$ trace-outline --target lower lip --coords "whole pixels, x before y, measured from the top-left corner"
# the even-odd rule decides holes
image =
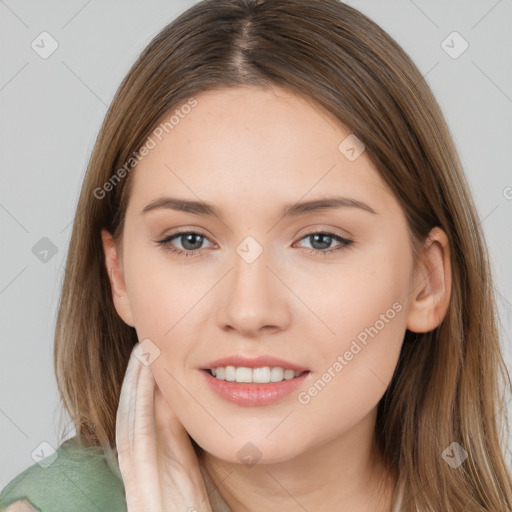
[[[207,383],[213,391],[226,400],[241,406],[251,407],[268,405],[274,403],[295,390],[303,383],[309,374],[309,372],[305,372],[295,378],[278,382],[264,383],[240,383],[227,381],[215,378],[205,370],[200,370],[205,378]]]

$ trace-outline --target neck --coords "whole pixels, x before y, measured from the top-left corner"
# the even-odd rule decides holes
[[[250,466],[229,462],[201,450],[200,462],[205,479],[211,490],[210,498],[214,512],[254,512],[264,510],[278,510],[288,512],[300,510],[336,510],[342,512],[392,512],[392,504],[396,475],[385,466],[374,448],[373,441],[376,413],[375,409],[349,431],[338,437],[311,447],[292,458],[283,462],[267,464],[260,463]]]

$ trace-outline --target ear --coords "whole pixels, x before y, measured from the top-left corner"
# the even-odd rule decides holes
[[[451,274],[450,249],[447,236],[438,226],[430,231],[414,275],[414,287],[407,315],[407,329],[416,333],[428,332],[439,326],[444,318],[448,309],[451,293],[451,285],[452,279]]]
[[[124,322],[130,326],[134,327],[133,317],[131,307],[129,301],[124,279],[121,256],[117,246],[111,235],[107,230],[103,229],[101,232],[103,246],[105,257],[105,262],[107,271],[110,281],[113,300],[114,305],[117,312]]]

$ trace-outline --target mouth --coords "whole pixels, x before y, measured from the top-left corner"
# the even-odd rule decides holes
[[[229,366],[220,366],[203,370],[208,374],[218,380],[236,383],[257,384],[268,384],[296,379],[306,373],[309,373],[309,370],[296,370],[279,366],[248,367],[227,365]]]
[[[296,370],[280,367],[243,367],[227,366],[223,367],[218,366],[211,368],[201,369],[200,373],[204,376],[205,384],[215,395],[232,404],[245,407],[256,407],[267,406],[279,402],[305,384],[310,380],[311,371],[307,370]]]
[[[250,407],[270,405],[281,400],[311,380],[311,371],[306,367],[268,354],[253,357],[239,353],[208,362],[200,369],[208,389],[221,398],[236,405]]]

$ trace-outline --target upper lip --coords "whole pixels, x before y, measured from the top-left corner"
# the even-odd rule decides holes
[[[215,360],[200,368],[204,370],[220,367],[232,366],[239,367],[257,368],[262,367],[281,367],[285,369],[289,369],[301,372],[308,371],[308,368],[301,366],[285,360],[268,355],[264,355],[254,358],[246,357],[238,354],[238,355],[229,356]]]

